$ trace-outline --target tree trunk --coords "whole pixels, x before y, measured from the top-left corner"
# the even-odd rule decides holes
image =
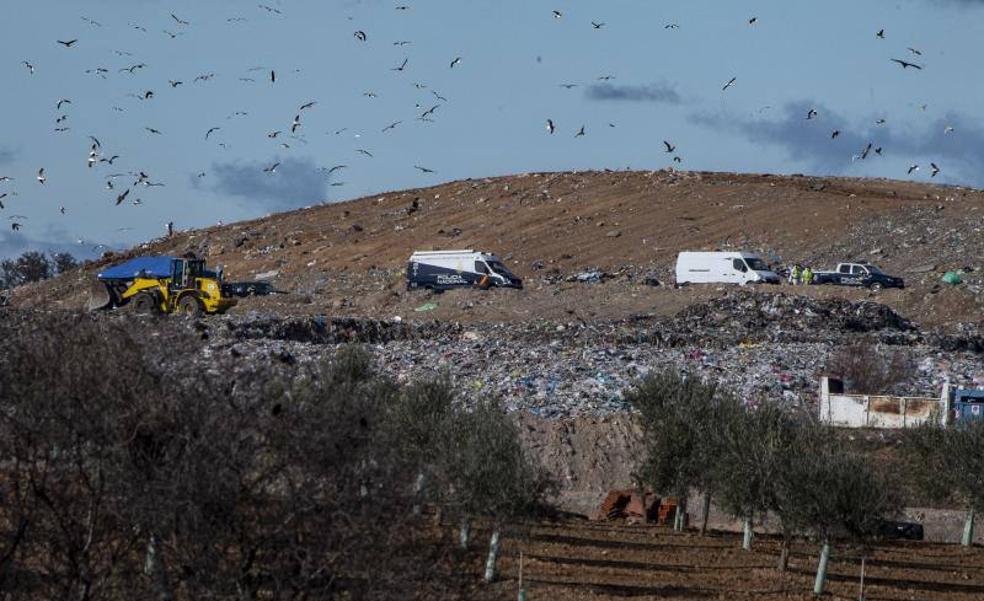
[[[490,539],[488,556],[486,561],[484,578],[486,583],[491,583],[495,578],[496,562],[499,549],[500,532],[497,527],[493,532]]]
[[[790,538],[789,534],[785,528],[783,528],[780,554],[778,564],[778,571],[783,572],[787,571],[790,552]]]
[[[975,526],[974,524],[975,514],[973,506],[971,507],[967,515],[963,532],[961,543],[964,546],[972,546],[974,538],[974,530]]]
[[[152,533],[149,538],[147,546],[144,567],[144,572],[150,579],[151,585],[155,598],[159,601],[172,601],[173,595],[167,575],[163,559],[163,552],[159,538],[156,534]]]
[[[422,512],[422,507],[421,498],[425,489],[426,483],[426,475],[422,472],[418,473],[418,474],[414,484],[414,496],[416,501],[412,508],[412,515],[420,515]]]
[[[752,546],[753,533],[752,520],[750,517],[746,517],[743,522],[743,534],[742,549],[746,551],[750,551]]]
[[[470,534],[470,520],[468,516],[463,516],[461,519],[459,535],[459,545],[462,550],[467,550]]]
[[[814,588],[814,595],[820,595],[823,593],[825,583],[830,552],[830,548],[828,540],[825,537],[821,552],[817,570]]]
[[[709,492],[705,492],[703,500],[702,515],[701,527],[700,532],[701,536],[705,536],[707,532],[708,526],[709,516],[711,501],[711,496]]]

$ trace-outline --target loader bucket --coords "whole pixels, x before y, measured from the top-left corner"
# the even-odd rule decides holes
[[[112,298],[106,283],[95,279],[90,285],[88,293],[87,311],[95,311],[109,307],[112,303]]]

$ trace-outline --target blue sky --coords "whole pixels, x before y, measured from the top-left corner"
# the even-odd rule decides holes
[[[233,221],[302,206],[464,178],[543,170],[674,167],[687,169],[870,176],[930,181],[930,161],[942,169],[932,181],[984,187],[984,83],[972,66],[983,50],[984,0],[932,0],[792,2],[514,1],[380,1],[268,0],[264,2],[119,0],[10,1],[0,22],[0,67],[5,84],[0,94],[0,175],[15,178],[0,184],[0,257],[35,249],[65,248],[90,257],[96,244],[124,247],[161,234],[168,220],[180,229]],[[90,135],[101,141],[97,158],[120,157],[87,168]],[[852,160],[870,141],[883,155]],[[162,186],[133,186],[141,170]],[[904,59],[924,67],[903,69],[890,58]],[[297,113],[302,124],[293,137],[289,130]],[[328,176],[317,168],[348,165]],[[39,185],[35,174],[43,166],[48,182]],[[115,197],[129,187],[131,192],[118,207]],[[664,153],[663,139],[677,146],[674,153]],[[425,122],[417,117],[438,104]],[[67,49],[56,41],[79,40]]]

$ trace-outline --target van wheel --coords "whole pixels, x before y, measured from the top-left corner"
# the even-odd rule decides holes
[[[199,316],[202,312],[202,306],[198,299],[191,295],[186,295],[179,300],[178,309],[182,314],[193,317]]]

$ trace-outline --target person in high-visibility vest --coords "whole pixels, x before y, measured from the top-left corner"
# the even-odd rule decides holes
[[[798,264],[794,264],[790,272],[790,283],[794,285],[798,284],[801,276],[800,267]]]
[[[803,281],[804,285],[809,285],[812,283],[813,275],[812,269],[808,266],[804,268],[802,278],[803,276]]]

